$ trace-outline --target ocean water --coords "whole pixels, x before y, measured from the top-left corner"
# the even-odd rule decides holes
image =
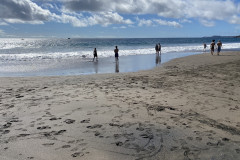
[[[122,72],[134,72],[140,70],[150,69],[156,66],[155,55],[155,43],[161,43],[162,49],[161,62],[163,63],[174,58],[195,54],[199,54],[203,53],[203,43],[207,43],[207,52],[209,52],[209,45],[213,38],[150,38],[104,39],[80,39],[76,38],[72,39],[58,39],[30,38],[21,39],[17,38],[0,38],[0,77],[13,76],[39,76],[72,75],[103,73],[112,73],[117,71]],[[240,50],[240,38],[221,38],[223,45],[223,50]],[[118,45],[120,58],[119,64],[116,66],[113,49]],[[93,55],[93,48],[97,48],[99,60],[97,63],[91,62]],[[214,39],[218,41],[219,37]]]

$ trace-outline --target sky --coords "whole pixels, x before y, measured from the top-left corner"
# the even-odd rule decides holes
[[[0,0],[0,37],[6,38],[17,37],[52,37],[91,38],[157,38],[180,37],[199,37],[219,35],[224,36],[229,36],[240,35],[240,0]]]

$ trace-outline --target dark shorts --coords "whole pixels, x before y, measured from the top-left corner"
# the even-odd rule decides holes
[[[119,57],[118,53],[115,53],[115,57],[118,58]]]
[[[94,54],[94,57],[97,57],[97,54]]]
[[[221,50],[221,47],[218,47],[218,52],[222,51]]]

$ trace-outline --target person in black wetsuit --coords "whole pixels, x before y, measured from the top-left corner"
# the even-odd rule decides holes
[[[116,62],[119,58],[119,53],[118,55],[119,50],[117,46],[116,46],[114,50],[115,56],[115,58]]]
[[[93,60],[94,61],[96,57],[96,61],[98,61],[98,59],[96,47],[93,52],[94,57]]]

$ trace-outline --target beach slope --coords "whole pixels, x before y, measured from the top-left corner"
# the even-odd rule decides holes
[[[212,56],[208,54],[197,55],[176,59],[152,70],[133,73],[103,74],[83,76],[0,78],[0,160],[24,160],[28,159],[41,160],[73,160],[77,159],[90,160],[127,160],[145,159],[178,160],[197,159],[201,160],[212,159],[225,160],[240,159],[240,52],[226,52],[219,56]]]

